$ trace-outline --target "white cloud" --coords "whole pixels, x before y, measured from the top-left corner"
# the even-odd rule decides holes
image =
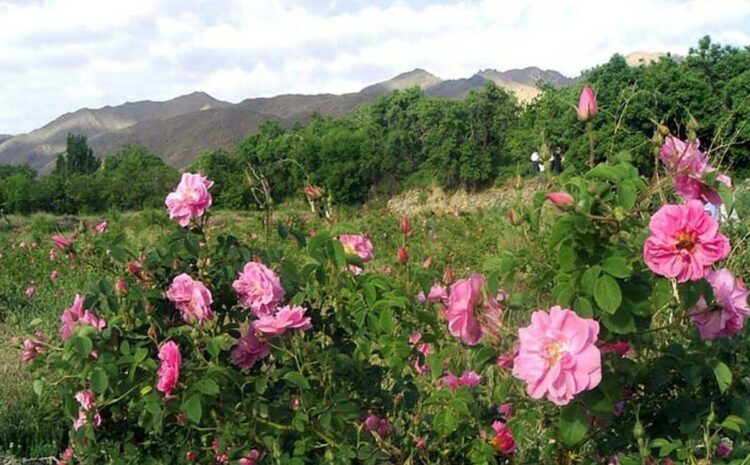
[[[197,90],[205,90],[216,97],[230,101],[289,92],[349,92],[420,66],[443,78],[467,77],[482,68],[504,69],[534,65],[558,70],[570,76],[608,59],[614,52],[667,51],[683,54],[706,33],[723,44],[750,45],[750,2],[743,0],[630,0],[621,2],[593,0],[500,0],[428,2],[424,0],[361,1],[155,0],[50,0],[34,2],[0,1],[0,132],[20,133],[38,127],[62,113],[82,107],[94,107],[142,99],[166,99]]]

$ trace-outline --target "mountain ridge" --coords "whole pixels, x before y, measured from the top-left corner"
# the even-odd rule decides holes
[[[556,71],[529,67],[504,71],[490,69],[481,70],[468,78],[445,80],[419,67],[387,80],[367,86],[357,92],[338,94],[283,94],[272,97],[247,98],[237,103],[231,103],[217,99],[202,90],[163,101],[145,100],[95,108],[84,108],[61,115],[43,126],[28,133],[8,137],[0,136],[0,164],[28,164],[44,173],[53,169],[56,156],[65,151],[65,139],[68,133],[84,134],[88,139],[97,156],[108,156],[124,145],[139,144],[158,155],[168,163],[179,168],[187,166],[201,151],[212,148],[230,148],[246,137],[257,131],[264,121],[277,120],[285,127],[306,122],[313,113],[335,116],[346,115],[360,105],[392,91],[417,86],[430,96],[459,99],[490,80],[516,94],[520,101],[528,101],[540,93],[536,85],[541,79],[556,87],[576,82],[576,78],[569,78]]]

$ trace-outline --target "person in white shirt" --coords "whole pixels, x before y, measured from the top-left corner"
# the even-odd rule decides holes
[[[539,174],[537,173],[543,172],[543,167],[541,163],[540,162],[541,159],[539,153],[535,150],[531,155],[530,159],[532,164],[531,170],[531,174],[534,175]]]

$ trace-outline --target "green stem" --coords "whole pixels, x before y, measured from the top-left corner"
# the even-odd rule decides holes
[[[590,121],[586,125],[586,131],[588,136],[589,144],[589,168],[593,168],[595,163],[594,139],[593,125]]]

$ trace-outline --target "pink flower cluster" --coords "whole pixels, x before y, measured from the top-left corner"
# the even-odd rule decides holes
[[[178,345],[172,341],[166,341],[161,348],[157,357],[162,361],[157,373],[159,377],[157,385],[157,390],[165,394],[166,399],[173,398],[172,394],[178,382],[182,363],[182,357]]]
[[[194,280],[188,275],[184,273],[174,278],[167,291],[167,297],[181,313],[183,320],[189,323],[197,322],[202,325],[214,318],[214,314],[211,308],[213,302],[212,297],[210,292],[202,282]]]
[[[513,375],[526,383],[527,393],[533,398],[539,399],[545,396],[557,405],[567,405],[578,393],[595,388],[601,382],[601,354],[596,345],[600,326],[596,321],[579,317],[573,311],[555,306],[547,312],[541,310],[532,313],[530,325],[519,330],[519,352],[514,361]]]
[[[364,263],[369,262],[374,258],[373,251],[373,247],[371,241],[366,236],[362,235],[345,234],[338,237],[344,249],[347,254],[354,254],[361,258]],[[364,270],[361,268],[354,265],[349,265],[348,268],[353,274],[361,274]]]
[[[79,414],[76,420],[74,420],[73,426],[74,430],[78,430],[89,422],[89,414],[93,409],[93,415],[91,419],[91,423],[95,428],[101,425],[102,420],[99,412],[94,409],[96,398],[93,392],[89,389],[78,392],[75,396],[75,398],[80,405]]]
[[[184,173],[175,191],[167,195],[165,202],[169,212],[170,218],[176,219],[180,226],[186,227],[194,217],[201,217],[212,204],[212,199],[211,195],[208,191],[212,186],[214,182],[199,174]]]
[[[365,429],[373,433],[377,433],[381,438],[385,438],[389,436],[391,432],[391,426],[388,420],[377,415],[371,414],[364,420],[363,424]]]
[[[76,327],[80,325],[89,325],[94,327],[100,333],[106,325],[106,322],[88,309],[84,309],[84,297],[77,294],[74,299],[74,303],[71,307],[63,311],[61,318],[62,324],[60,328],[60,332],[63,340],[67,340],[72,334]]]
[[[445,387],[454,392],[459,387],[477,387],[481,382],[481,376],[473,371],[464,371],[462,375],[459,378],[450,372],[438,380],[438,386]]]
[[[446,315],[450,333],[454,336],[461,339],[467,345],[477,345],[484,335],[498,336],[501,323],[502,309],[496,300],[484,291],[485,279],[482,274],[474,274],[469,278],[456,281],[450,288]]]
[[[305,316],[306,309],[300,306],[291,306],[277,307],[285,295],[279,277],[270,269],[260,262],[248,262],[232,286],[240,298],[240,305],[251,310],[256,319],[250,326],[246,334],[240,339],[232,354],[232,359],[235,364],[243,369],[249,369],[260,359],[267,357],[270,353],[270,349],[266,341],[269,338],[278,337],[293,329],[304,331],[311,329],[312,325],[310,317]]]
[[[45,351],[45,347],[44,343],[45,337],[43,333],[37,332],[35,335],[34,339],[25,339],[23,343],[23,347],[22,358],[23,362],[27,363],[31,363],[36,359],[39,354]]]
[[[716,190],[704,183],[703,176],[708,173],[713,173],[717,170],[710,166],[704,153],[699,150],[700,141],[686,142],[669,135],[662,146],[660,152],[661,159],[667,169],[673,174],[675,182],[675,190],[685,201],[696,200],[721,206],[722,200]],[[731,180],[727,175],[717,174],[715,179],[729,187],[733,186]]]

